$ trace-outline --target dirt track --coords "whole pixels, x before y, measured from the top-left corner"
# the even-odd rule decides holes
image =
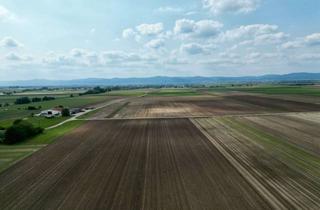
[[[94,121],[90,122],[54,143],[15,165],[0,175],[0,209],[143,209],[270,209],[269,204],[263,199],[259,195],[191,122],[185,119],[158,120]]]

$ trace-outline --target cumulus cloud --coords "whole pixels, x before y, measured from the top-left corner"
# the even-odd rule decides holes
[[[185,11],[181,8],[177,7],[171,7],[167,6],[165,7],[161,7],[155,10],[156,12],[163,13],[179,13]]]
[[[283,43],[281,46],[281,48],[286,49],[292,49],[302,47],[302,42],[298,41],[290,41]]]
[[[146,47],[152,49],[159,49],[163,47],[164,47],[165,43],[163,39],[155,39],[153,40],[152,40],[147,43],[146,42]]]
[[[190,43],[186,44],[183,44],[180,49],[183,53],[189,54],[191,55],[202,54],[206,51],[204,47],[204,46],[201,45],[196,43]]]
[[[80,58],[85,56],[86,54],[87,56],[88,51],[84,49],[74,48],[76,49],[72,49],[70,52],[71,56]]]
[[[293,56],[290,58],[294,61],[305,62],[320,62],[320,53],[304,53],[306,54],[301,54]]]
[[[24,46],[21,43],[14,39],[10,37],[7,37],[3,38],[0,42],[0,46],[8,48],[16,48]]]
[[[0,5],[0,21],[4,21],[14,19],[15,17],[15,15],[6,8],[5,7]]]
[[[223,26],[223,24],[217,21],[209,20],[202,20],[195,22],[197,21],[186,19],[181,19],[176,21],[174,29],[174,33],[183,37],[205,38],[208,38],[216,36],[220,33],[220,30]]]
[[[292,41],[289,41],[281,45],[281,48],[286,49],[295,49],[305,47],[311,47],[320,46],[320,33],[314,33],[312,34],[311,34],[301,38],[301,37],[296,39]]]
[[[241,26],[235,29],[229,30],[223,33],[221,38],[224,40],[231,40],[231,41],[239,39],[246,39],[258,36],[260,35],[273,34],[278,32],[278,26],[274,25],[262,24],[254,24],[252,25],[247,25]]]
[[[263,34],[258,36],[254,38],[254,44],[278,44],[283,42],[290,36],[282,32],[278,32],[280,33],[267,34]]]
[[[315,46],[320,45],[320,33],[316,33],[309,35],[304,38],[306,39],[304,39],[306,44],[311,46]]]
[[[260,4],[260,0],[203,0],[203,6],[206,8],[210,9],[210,10],[213,14],[218,15],[224,13],[235,13],[239,14],[240,13],[248,13],[256,10]]]
[[[122,37],[126,39],[130,38],[135,37],[136,33],[132,28],[128,28],[128,29],[123,30],[122,35]]]
[[[12,52],[8,54],[4,57],[8,60],[13,61],[25,61],[32,60],[32,57],[30,56],[25,56],[17,54],[17,53]]]
[[[136,30],[142,35],[146,35],[150,36],[153,35],[157,35],[161,33],[162,31],[163,33],[164,28],[163,23],[157,23],[153,24],[142,24],[136,27]]]

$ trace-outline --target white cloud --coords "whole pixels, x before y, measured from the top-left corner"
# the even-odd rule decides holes
[[[287,39],[290,36],[282,32],[278,32],[280,33],[266,34],[259,35],[254,39],[254,43],[257,44],[277,44],[281,43]]]
[[[25,61],[32,60],[32,57],[30,56],[26,56],[20,55],[16,53],[14,53],[12,52],[8,54],[4,57],[8,60],[13,61]]]
[[[309,35],[304,38],[306,39],[304,39],[306,44],[311,46],[315,46],[320,45],[320,33],[316,33]]]
[[[153,24],[142,24],[136,27],[136,30],[142,35],[149,35],[147,36],[153,35],[157,35],[161,33],[164,29],[163,23],[157,23]]]
[[[70,53],[72,57],[80,58],[86,56],[88,53],[88,51],[84,49],[75,48],[71,50]]]
[[[311,47],[320,46],[320,33],[314,33],[301,38],[301,37],[296,39],[292,41],[289,41],[285,43],[281,46],[281,48],[286,49],[295,49],[305,47]]]
[[[293,49],[302,47],[302,45],[303,45],[301,41],[289,41],[281,45],[281,48],[286,49]]]
[[[122,35],[122,37],[126,39],[130,38],[135,37],[136,33],[132,28],[128,28],[128,29],[123,30]]]
[[[174,31],[177,34],[188,34],[193,32],[194,31],[195,21],[187,19],[180,19],[182,20],[177,20],[175,24]]]
[[[274,25],[262,24],[255,24],[253,25],[247,25],[241,26],[235,29],[229,30],[222,34],[222,35],[221,39],[224,41],[231,41],[239,39],[247,39],[255,37],[260,35],[273,34],[278,32],[278,26]]]
[[[15,15],[6,8],[0,5],[0,21],[3,21],[15,19]]]
[[[177,35],[181,35],[183,37],[205,38],[208,38],[216,36],[220,33],[220,30],[223,26],[223,24],[217,21],[209,20],[202,20],[195,22],[197,21],[186,19],[181,19],[176,21],[174,29],[174,33]]]
[[[168,7],[161,7],[157,9],[156,8],[156,12],[163,13],[179,13],[185,11],[181,8],[177,7],[172,7],[166,6]]]
[[[248,13],[256,10],[260,3],[260,0],[203,0],[203,6],[206,8],[210,9],[210,10],[213,14],[218,15],[224,13],[235,13],[239,14],[240,13]]]
[[[66,55],[61,54],[57,54],[53,52],[49,52],[44,58],[43,56],[42,62],[46,64],[58,66],[64,66],[73,65],[75,64],[75,60],[71,58]]]
[[[0,42],[0,46],[8,48],[16,48],[24,46],[21,43],[14,39],[10,37],[7,37],[3,38]]]
[[[180,49],[183,53],[189,54],[191,55],[202,54],[206,51],[204,47],[204,46],[201,45],[196,43],[190,43],[186,44],[183,44]]]
[[[156,39],[152,40],[147,43],[146,42],[146,47],[148,48],[155,49],[159,49],[163,47],[164,47],[165,43],[163,39]]]
[[[295,56],[293,56],[290,58],[294,61],[300,60],[298,61],[302,62],[320,62],[320,53],[308,53],[304,54],[300,54]]]

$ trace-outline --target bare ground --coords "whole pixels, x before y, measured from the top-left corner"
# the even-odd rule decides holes
[[[97,121],[90,122],[15,165],[0,175],[0,209],[161,209],[270,209],[271,207],[253,188],[192,123],[188,120],[177,119],[175,120],[155,120]]]
[[[235,94],[231,95],[209,96],[179,97],[146,97],[131,101],[130,105],[118,112],[115,118],[132,118],[151,117],[155,118],[162,117],[190,117],[201,116],[205,117],[210,116],[224,115],[243,114],[272,113],[301,112],[316,111],[320,111],[320,104],[284,99],[274,98],[265,96]]]

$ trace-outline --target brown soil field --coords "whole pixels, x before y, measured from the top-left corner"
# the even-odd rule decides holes
[[[174,209],[271,209],[271,204],[257,192],[251,184],[240,174],[205,136],[188,119],[162,119],[160,120],[127,120],[105,121],[91,121],[29,157],[0,174],[0,209]]]
[[[320,156],[315,153],[319,153],[319,145],[316,149],[311,147],[319,142],[319,137],[314,125],[298,121],[295,119],[284,117],[258,117],[225,117],[194,119],[193,122],[203,130],[203,133],[208,135],[210,140],[215,144],[217,148],[221,147],[226,157],[230,156],[235,163],[235,167],[240,171],[243,170],[246,177],[252,177],[256,182],[257,186],[262,186],[289,209],[320,209]],[[271,122],[274,120],[280,123]],[[300,137],[301,142],[297,141]],[[307,136],[307,140],[303,139]]]
[[[294,112],[320,111],[320,104],[309,103],[284,99],[273,98],[265,96],[261,96],[237,94],[229,95],[211,96],[176,97],[147,97],[141,98],[131,101],[131,103],[123,109],[118,112],[115,118],[141,118],[184,117],[202,117],[224,115],[249,114],[263,113]]]
[[[91,114],[90,115],[89,117],[86,117],[86,119],[94,120],[110,118],[117,117],[118,112],[128,104],[130,102],[122,101],[120,102],[114,103],[102,108]]]

